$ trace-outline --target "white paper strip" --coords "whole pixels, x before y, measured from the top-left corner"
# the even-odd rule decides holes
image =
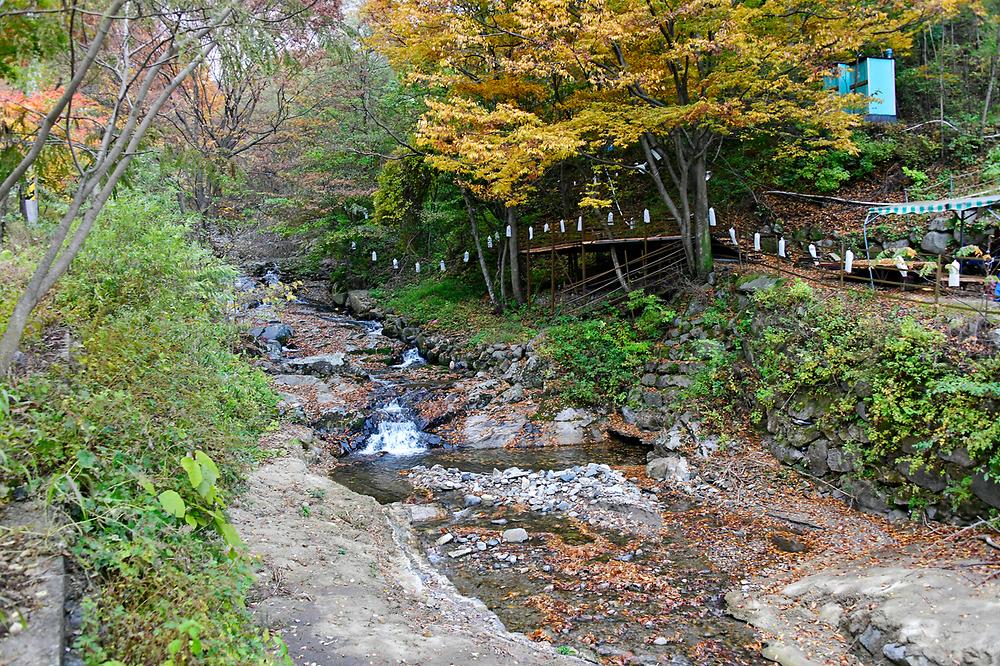
[[[463,259],[464,263],[468,263],[470,258],[470,253],[466,250],[463,255]]]
[[[543,231],[544,233],[548,233],[550,231],[550,227],[548,223],[546,222],[543,226]]]
[[[398,261],[395,257],[392,261],[392,265],[394,270],[398,270],[399,267],[398,262]]]
[[[533,240],[533,227],[531,226],[529,226],[528,231],[528,238],[529,240]]]
[[[847,250],[845,256],[845,264],[844,269],[845,273],[850,274],[853,272],[853,264],[855,256],[851,250]]]
[[[902,256],[897,256],[896,259],[895,264],[897,268],[900,272],[902,277],[906,278],[908,274],[908,267],[905,261]]]
[[[373,250],[371,254],[371,260],[372,262],[376,262],[377,260],[377,255],[376,251]]]
[[[442,259],[439,264],[439,268],[440,272],[445,272],[446,268],[445,267],[445,263]]]
[[[578,218],[577,231],[582,233],[583,229],[582,216]]]
[[[737,239],[736,232],[735,228],[731,227],[730,226],[729,233],[730,239],[733,245],[738,245]]]
[[[709,209],[709,222],[710,226],[717,226],[717,220],[716,213],[713,207]]]
[[[761,251],[761,236],[759,232],[754,233],[754,251],[759,252]]]
[[[808,245],[808,250],[810,255],[814,260],[818,259],[816,246],[813,244]]]
[[[506,228],[506,237],[509,238],[512,236],[512,229],[511,225],[507,225]]]
[[[650,214],[648,209],[644,209],[643,214],[643,223],[645,224],[649,224],[650,222]]]
[[[352,251],[356,250],[356,243],[357,242],[353,241],[351,243],[351,249]]]
[[[614,225],[614,216],[613,212],[609,212],[608,215],[607,220],[607,224],[610,225]]]
[[[785,238],[781,237],[778,243],[778,256],[785,258],[786,256],[786,245]]]
[[[416,273],[420,273],[421,271],[421,267],[420,262],[416,262],[415,265],[415,271]]]
[[[492,235],[487,237],[488,241],[488,247],[489,249],[493,249],[494,243],[493,244],[493,239]]]
[[[948,279],[948,287],[960,287],[960,263],[956,260],[948,265],[949,276]]]
[[[565,220],[561,219],[560,222],[560,233],[565,233]]]

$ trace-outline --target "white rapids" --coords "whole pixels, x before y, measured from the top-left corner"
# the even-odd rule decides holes
[[[395,366],[397,368],[407,368],[416,365],[423,365],[428,362],[421,356],[418,349],[414,347],[415,348],[408,348],[403,352],[402,363]]]
[[[381,453],[400,456],[418,454],[426,451],[427,447],[421,440],[421,434],[414,422],[409,419],[397,400],[393,400],[385,406],[379,409],[382,416],[379,422],[377,431],[369,436],[365,448],[360,452],[364,455],[371,455]]]

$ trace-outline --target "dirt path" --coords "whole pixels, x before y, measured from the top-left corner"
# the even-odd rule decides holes
[[[247,491],[231,511],[231,520],[261,565],[253,610],[268,628],[282,635],[296,664],[420,664],[424,665],[475,664],[509,665],[582,663],[557,654],[552,648],[506,632],[499,620],[479,602],[463,597],[414,550],[401,546],[410,535],[404,516],[311,471],[302,456],[301,439],[310,439],[307,429],[289,426],[268,444],[286,453],[253,471]]]

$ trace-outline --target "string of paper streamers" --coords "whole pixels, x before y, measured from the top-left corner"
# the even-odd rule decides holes
[[[948,287],[960,287],[961,264],[956,260],[946,266],[948,273]],[[843,272],[852,275],[856,257],[855,253],[848,249],[843,258]],[[910,268],[902,256],[896,256],[894,260],[894,266],[903,278],[908,277]],[[788,259],[786,238],[779,236],[777,243],[777,256]],[[486,235],[487,248],[493,250],[501,237],[499,231]],[[806,248],[814,264],[819,265],[820,257],[816,244],[810,243]],[[762,237],[760,232],[754,232],[753,237],[753,251],[762,253]],[[739,240],[735,227],[731,226],[728,230],[729,239],[733,246],[739,247]],[[718,218],[714,208],[708,208],[709,226],[717,226]],[[642,224],[650,224],[651,218],[649,209],[644,209],[642,215]],[[576,231],[582,233],[584,229],[583,216],[579,216],[577,220]],[[566,231],[566,219],[559,219],[559,233],[563,235]],[[542,228],[542,233],[552,233],[555,229],[546,221]],[[530,224],[527,228],[528,241],[534,240],[534,227]],[[464,250],[462,257],[463,263],[469,263],[471,258],[470,251]],[[506,225],[505,233],[507,238],[513,237],[513,225]],[[630,229],[634,229],[636,225],[636,218],[630,218],[625,222]],[[614,225],[614,212],[609,212],[607,216],[607,225]],[[377,250],[372,250],[370,255],[372,264],[378,262]],[[399,270],[400,266],[398,258],[392,258],[392,270]],[[446,272],[446,264],[444,260],[439,260],[439,272]],[[421,261],[416,261],[413,266],[416,273],[421,273]],[[350,241],[351,251],[357,250],[357,241]]]

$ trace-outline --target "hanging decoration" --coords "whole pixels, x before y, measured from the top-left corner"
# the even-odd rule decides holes
[[[710,207],[708,212],[709,214],[709,223],[711,227],[717,226],[717,220],[716,213],[714,207]]]
[[[543,233],[547,233],[550,231],[550,227],[548,223],[546,222],[543,226]]]
[[[533,238],[533,227],[529,225],[528,230],[528,237],[529,241],[534,239]]]
[[[607,223],[610,227],[614,225],[614,213],[609,211],[607,219]]]
[[[730,240],[734,246],[738,246],[736,231],[734,227],[730,227],[729,232]]]
[[[416,273],[420,273],[421,271],[421,266],[420,262],[416,262],[415,265],[415,271]]]
[[[895,266],[900,271],[901,277],[905,279],[908,275],[908,267],[903,257],[898,255],[895,259]]]
[[[759,252],[761,251],[761,236],[759,232],[754,233],[754,251]]]
[[[847,250],[845,254],[845,261],[844,272],[850,275],[853,271],[853,264],[855,257],[854,253],[851,250]]]
[[[650,213],[648,209],[644,209],[643,214],[643,223],[645,224],[649,224],[650,222]]]
[[[578,219],[577,228],[577,232],[582,232],[583,230],[583,226],[582,217],[581,215]]]
[[[464,263],[468,263],[470,258],[470,253],[466,250],[463,255],[463,261]]]
[[[377,254],[375,250],[373,250],[371,254],[371,260],[373,263],[377,261]]]
[[[786,251],[786,245],[785,238],[781,237],[778,243],[778,255],[783,258],[787,258]]]
[[[565,233],[565,220],[561,218],[560,223],[560,233]]]
[[[818,264],[818,259],[817,248],[813,243],[808,246],[808,251],[814,262]]]
[[[494,245],[492,236],[488,236],[487,239],[488,249],[493,249]]]
[[[512,229],[511,225],[507,225],[506,228],[506,237],[508,238],[512,237]]]
[[[351,243],[351,249],[352,251],[356,250],[356,243],[357,242],[353,241]]]
[[[446,268],[445,267],[445,263],[442,259],[439,264],[439,268],[440,272],[445,272]]]
[[[392,262],[392,266],[394,270],[398,270],[399,266],[397,258],[393,258]]]
[[[960,273],[961,267],[959,262],[956,260],[948,265],[949,276],[948,277],[948,287],[960,287]]]

